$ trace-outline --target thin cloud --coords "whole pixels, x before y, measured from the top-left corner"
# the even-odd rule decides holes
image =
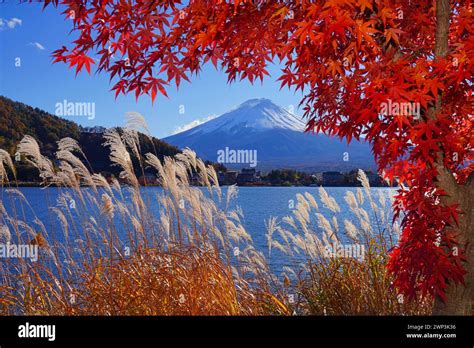
[[[200,125],[213,119],[217,117],[217,115],[213,114],[205,118],[197,119],[189,123],[182,126],[177,127],[172,133],[172,135],[174,135],[188,130]]]
[[[22,25],[22,20],[14,17],[9,20],[7,19],[0,18],[0,30],[9,29],[13,29],[17,26]]]
[[[30,42],[30,45],[32,45],[38,49],[41,50],[45,50],[45,47],[41,44],[38,42]]]

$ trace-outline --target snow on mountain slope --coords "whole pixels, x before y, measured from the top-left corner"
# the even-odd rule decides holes
[[[251,99],[241,104],[235,109],[207,122],[188,130],[163,139],[167,142],[182,148],[188,147],[194,150],[200,157],[220,163],[219,151],[228,150],[242,150],[255,151],[257,158],[257,169],[264,170],[280,168],[291,168],[306,171],[320,171],[333,170],[346,171],[358,168],[369,169],[375,169],[375,164],[369,146],[365,143],[354,141],[349,145],[336,138],[332,138],[321,134],[312,134],[304,133],[305,122],[298,117],[278,106],[267,99]],[[238,168],[249,167],[249,163],[222,163],[230,168]]]
[[[252,99],[242,103],[239,107],[224,114],[210,121],[189,130],[189,134],[205,134],[217,131],[227,131],[231,133],[243,129],[261,130],[274,129],[285,129],[303,132],[305,128],[305,123],[299,118],[280,107],[274,104],[268,99]]]

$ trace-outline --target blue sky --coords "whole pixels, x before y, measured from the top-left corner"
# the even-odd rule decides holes
[[[54,114],[56,103],[65,101],[72,102],[95,102],[95,119],[91,120],[83,116],[64,117],[85,126],[93,126],[98,125],[107,127],[123,125],[125,112],[136,111],[144,115],[153,135],[162,138],[190,125],[221,114],[252,98],[268,98],[284,108],[293,105],[296,110],[301,94],[295,94],[287,88],[280,90],[277,80],[280,68],[276,65],[269,68],[270,76],[261,84],[252,85],[246,81],[228,84],[226,75],[209,64],[205,66],[199,76],[192,78],[191,83],[183,82],[178,91],[173,85],[167,90],[169,98],[158,96],[153,105],[149,96],[143,96],[137,102],[133,94],[116,98],[110,90],[113,85],[106,74],[88,74],[84,71],[75,76],[75,70],[68,69],[67,65],[63,63],[52,64],[51,53],[63,45],[69,46],[74,34],[69,34],[73,24],[64,18],[60,10],[50,6],[43,11],[42,4],[20,4],[15,0],[8,0],[0,5],[0,94],[12,99],[44,110]],[[180,105],[184,106],[184,114],[180,113]],[[19,57],[21,66],[16,67]]]

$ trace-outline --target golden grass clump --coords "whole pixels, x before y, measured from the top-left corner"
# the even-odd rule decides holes
[[[0,314],[93,315],[252,315],[287,313],[287,309],[271,291],[271,277],[265,258],[252,245],[250,236],[240,223],[241,212],[237,210],[221,210],[218,205],[224,198],[227,208],[237,192],[234,186],[223,199],[214,168],[206,165],[190,150],[186,150],[175,159],[165,158],[162,162],[155,154],[146,154],[144,164],[155,169],[162,188],[154,195],[143,195],[136,176],[131,155],[139,148],[130,132],[120,133],[113,128],[105,133],[105,145],[111,148],[111,161],[121,169],[119,185],[117,180],[110,182],[99,174],[92,174],[75,153],[85,157],[75,141],[65,138],[58,143],[57,166],[42,156],[35,140],[29,136],[21,143],[20,151],[39,171],[45,185],[55,184],[61,191],[56,203],[48,208],[59,223],[59,230],[54,227],[48,232],[43,223],[36,217],[34,227],[27,224],[24,211],[16,211],[17,204],[13,204],[13,216],[2,207],[1,228],[3,238],[11,238],[10,227],[18,244],[39,245],[40,256],[39,262],[30,262],[25,259],[5,259],[0,268]],[[19,189],[6,189],[13,203],[19,201],[34,213]],[[190,186],[190,176],[196,174],[207,193],[200,188]],[[152,207],[159,211],[159,219],[152,211]],[[1,178],[7,178],[5,170]]]
[[[355,220],[344,219],[344,231],[340,230],[336,215],[328,220],[329,213],[322,214],[313,196],[309,193],[297,196],[298,202],[291,216],[283,217],[281,227],[276,220],[271,219],[267,227],[268,231],[269,248],[273,247],[285,254],[291,255],[295,261],[295,267],[284,267],[284,277],[294,279],[292,289],[287,289],[287,293],[297,293],[298,299],[289,307],[304,313],[320,315],[345,315],[349,314],[362,315],[425,315],[431,312],[433,298],[423,298],[407,303],[392,285],[392,277],[388,273],[386,268],[390,250],[398,239],[399,230],[397,221],[392,225],[387,219],[390,215],[391,206],[387,206],[387,191],[379,190],[378,199],[380,205],[376,204],[367,176],[360,169],[358,178],[365,190],[356,189],[357,196],[351,191],[347,191],[344,198]],[[321,201],[326,209],[335,214],[341,210],[335,200],[321,187],[319,191]],[[362,205],[365,199],[370,203],[372,219]],[[357,227],[352,221],[358,221]]]
[[[389,250],[396,241],[397,226],[387,220],[390,215],[386,197],[379,196],[380,207],[376,204],[364,173],[359,174],[364,188],[347,192],[345,199],[356,219],[338,222],[337,216],[342,210],[335,200],[321,187],[319,191],[320,205],[311,193],[298,194],[296,206],[291,215],[278,219],[272,216],[267,223],[268,257],[254,247],[252,237],[242,224],[243,214],[239,207],[232,208],[231,203],[238,193],[237,186],[228,187],[225,193],[219,186],[216,171],[187,149],[174,158],[160,159],[155,153],[141,154],[136,128],[147,129],[140,115],[130,114],[128,118],[129,129],[121,132],[116,129],[107,130],[104,145],[110,147],[112,163],[120,168],[120,179],[107,179],[100,174],[92,173],[87,159],[75,140],[68,138],[59,140],[55,163],[43,156],[34,138],[26,136],[18,146],[18,152],[24,160],[37,168],[45,186],[55,185],[59,191],[56,201],[46,202],[53,222],[41,222],[16,184],[14,165],[8,153],[0,151],[0,177],[4,188],[0,204],[0,243],[11,243],[38,247],[39,255],[37,263],[23,258],[2,259],[0,263],[0,314],[9,315],[226,315],[357,314],[425,314],[429,312],[430,299],[407,304],[401,302],[385,268]],[[351,243],[364,246],[363,258],[327,257],[327,248]],[[142,190],[136,172],[137,163],[142,172],[155,170],[160,189]],[[284,255],[292,262],[284,267],[281,278],[272,274],[268,260]],[[370,203],[372,218],[362,206],[365,200]],[[3,204],[7,199],[10,207],[7,212]],[[27,213],[34,215],[33,223]]]

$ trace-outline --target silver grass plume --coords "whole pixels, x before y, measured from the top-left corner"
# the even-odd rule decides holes
[[[108,129],[104,134],[105,141],[104,146],[110,146],[110,160],[117,166],[121,167],[122,171],[120,174],[120,177],[128,181],[133,187],[138,188],[139,184],[135,174],[132,162],[130,155],[117,130],[115,129]]]
[[[40,177],[45,180],[53,178],[55,174],[54,171],[52,162],[47,158],[41,154],[38,143],[32,136],[25,135],[18,145],[17,149],[17,153],[24,156],[27,163],[31,164],[38,169],[40,173]]]
[[[16,176],[16,171],[11,158],[8,152],[2,149],[0,149],[0,180],[2,184],[6,178],[6,180],[8,180],[7,167],[13,174],[15,178]]]

